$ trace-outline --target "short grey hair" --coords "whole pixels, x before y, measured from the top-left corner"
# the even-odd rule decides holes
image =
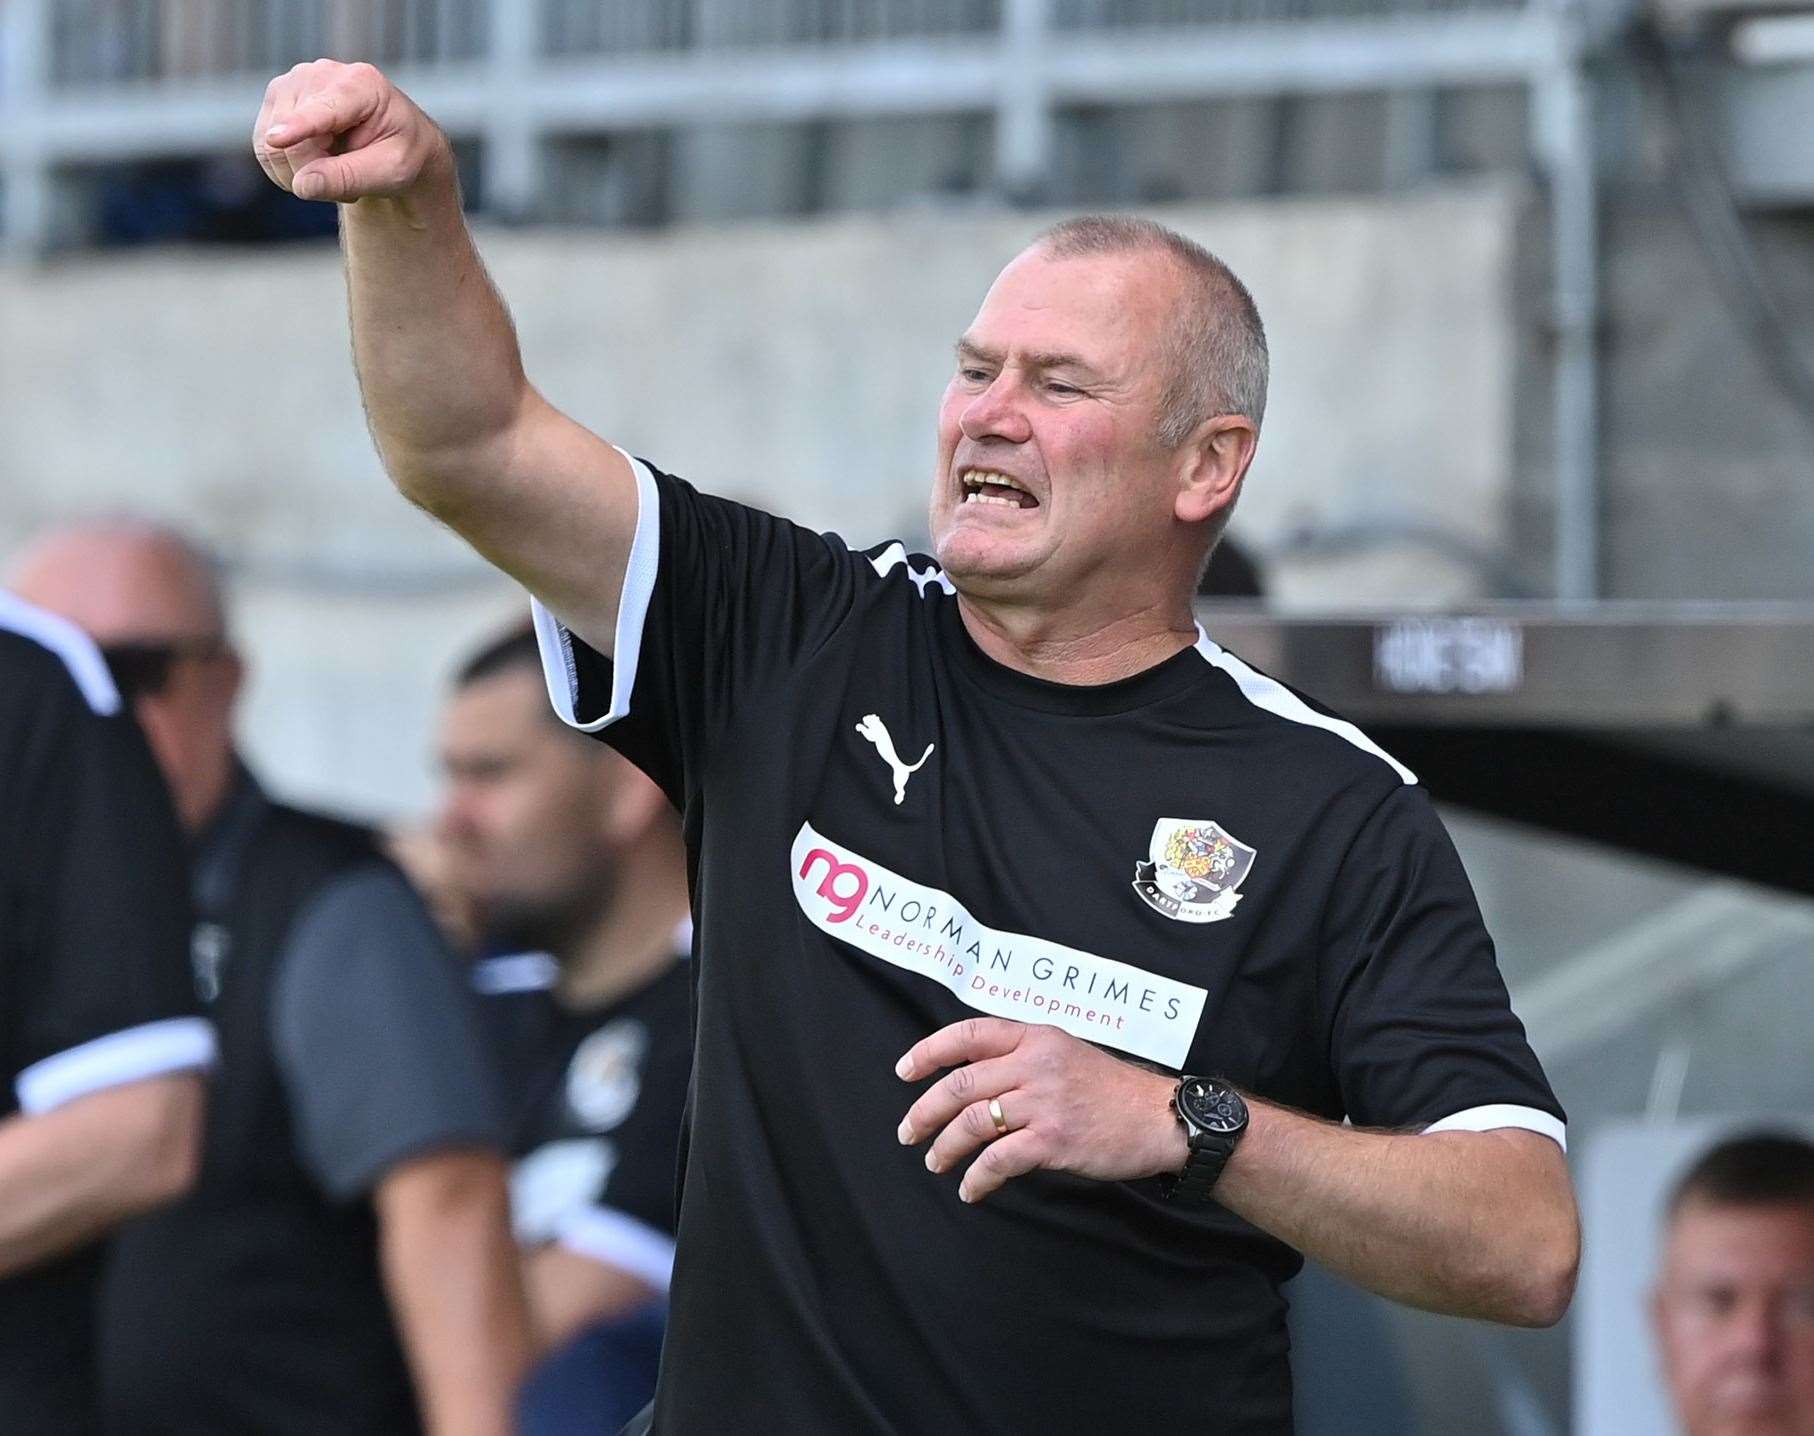
[[[1228,266],[1202,246],[1155,220],[1134,216],[1094,214],[1065,220],[1044,231],[1033,244],[1054,259],[1148,251],[1166,253],[1178,263],[1185,278],[1185,295],[1165,345],[1169,372],[1161,397],[1155,437],[1166,448],[1177,448],[1199,424],[1212,417],[1240,414],[1260,428],[1265,408],[1269,370],[1268,347],[1260,315],[1249,291]]]

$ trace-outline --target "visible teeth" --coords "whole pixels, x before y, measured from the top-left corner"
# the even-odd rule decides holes
[[[994,471],[972,469],[963,474],[963,482],[967,489],[975,490],[985,483],[991,483],[1025,492],[1030,492],[1026,487],[1007,475]]]
[[[970,491],[962,501],[964,505],[979,504],[986,504],[1004,506],[1018,509],[1022,507],[1015,500],[1002,496],[987,494],[977,491]]]

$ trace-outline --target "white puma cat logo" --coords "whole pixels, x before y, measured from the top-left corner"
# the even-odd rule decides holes
[[[896,752],[890,734],[879,715],[869,713],[855,727],[855,731],[873,745],[892,772],[895,805],[903,804],[907,781],[912,774],[922,767],[934,750],[935,745],[929,743],[918,761],[910,765],[903,764]]]

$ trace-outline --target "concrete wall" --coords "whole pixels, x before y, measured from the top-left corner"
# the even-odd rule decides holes
[[[391,492],[370,450],[349,365],[338,257],[326,247],[245,253],[185,252],[78,262],[0,277],[0,552],[69,513],[127,507],[171,516],[216,542],[234,566],[255,671],[247,743],[285,787],[366,810],[420,806],[430,790],[423,735],[448,656],[511,601],[508,589]],[[895,534],[920,542],[936,402],[949,371],[950,349],[996,270],[1040,224],[1024,214],[915,214],[633,236],[551,232],[489,232],[482,246],[517,315],[531,372],[554,401],[604,434],[703,484],[868,542]],[[1512,447],[1511,238],[1517,193],[1484,186],[1392,200],[1303,200],[1178,209],[1167,217],[1223,254],[1250,283],[1269,324],[1276,371],[1267,432],[1235,530],[1264,550],[1293,526],[1394,515],[1438,526],[1488,549],[1503,543]],[[1408,547],[1355,560],[1280,563],[1270,577],[1284,603],[1439,602],[1475,592],[1474,573]]]

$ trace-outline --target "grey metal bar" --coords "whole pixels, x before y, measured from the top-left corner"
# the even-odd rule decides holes
[[[660,125],[995,111],[1009,61],[1003,45],[968,36],[875,43],[540,60],[505,98],[537,129],[587,133]],[[1316,93],[1531,81],[1555,50],[1551,23],[1543,13],[1509,11],[1456,17],[1270,24],[1178,32],[1162,42],[1144,36],[1053,34],[1042,43],[1050,103],[1110,103],[1213,96]],[[266,77],[248,76],[153,85],[63,87],[46,97],[33,114],[51,158],[105,160],[194,152],[239,142]],[[495,69],[483,63],[397,67],[394,76],[452,131],[477,137],[499,92]],[[517,27],[528,7],[497,5],[493,23]]]
[[[1581,18],[1574,0],[1554,0],[1556,52],[1535,83],[1532,110],[1537,152],[1548,175],[1552,262],[1551,311],[1555,352],[1552,380],[1555,491],[1554,584],[1557,599],[1574,603],[1591,602],[1599,594],[1600,530],[1598,463],[1598,191],[1590,108],[1592,97],[1583,64]]]
[[[1051,25],[1051,0],[1005,0],[996,122],[996,166],[998,183],[1008,195],[1036,196],[1049,176],[1052,160],[1052,99],[1048,83],[1049,69],[1044,52]]]
[[[41,252],[48,238],[50,215],[50,180],[46,147],[36,121],[44,107],[49,88],[51,56],[51,0],[12,0],[0,8],[0,181],[0,245],[10,257],[27,258]]]
[[[519,217],[532,212],[536,200],[540,131],[529,102],[538,58],[540,7],[532,4],[492,0],[488,75],[489,103],[484,129],[483,174],[487,208],[507,217]]]

